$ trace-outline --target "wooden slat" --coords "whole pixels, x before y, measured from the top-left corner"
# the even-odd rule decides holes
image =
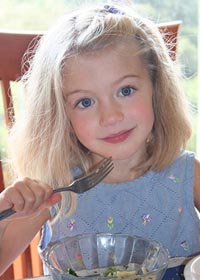
[[[14,116],[14,110],[10,109],[13,108],[13,103],[11,90],[10,83],[10,82],[11,81],[3,79],[5,80],[0,81],[1,85],[2,96],[4,109],[4,116],[6,125],[8,128],[11,124]]]
[[[29,277],[33,277],[32,267],[31,252],[30,245],[15,261],[13,264],[14,274],[15,279],[20,279]],[[40,275],[42,275],[41,273]],[[37,276],[39,276],[38,274]]]
[[[0,275],[0,280],[10,280],[14,279],[14,269],[12,265],[11,265],[1,277]],[[0,192],[3,191],[4,187],[3,169],[1,161],[1,158],[0,161]]]
[[[33,277],[35,277],[39,275],[42,275],[43,273],[43,269],[41,263],[41,262],[38,251],[38,244],[40,240],[41,235],[39,231],[38,233],[33,240],[30,245],[31,251],[32,267],[32,271]]]
[[[1,161],[1,158],[0,161],[0,191],[1,193],[4,189],[4,182],[3,173],[3,169]]]

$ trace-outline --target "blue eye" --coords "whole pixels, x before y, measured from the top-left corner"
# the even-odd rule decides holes
[[[120,94],[120,95],[125,96],[129,96],[133,94],[134,90],[135,89],[129,86],[127,86],[122,88],[121,87]]]
[[[89,98],[85,98],[81,100],[77,103],[77,105],[78,107],[82,109],[87,108],[93,105],[94,103],[95,102],[91,99]]]

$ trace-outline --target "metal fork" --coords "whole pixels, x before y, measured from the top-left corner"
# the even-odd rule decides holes
[[[53,193],[68,191],[70,191],[78,194],[83,193],[91,189],[92,188],[105,178],[110,172],[113,168],[113,162],[111,158],[107,158],[100,162],[100,164],[93,170],[84,176],[82,176],[73,181],[70,185],[58,188],[53,190]],[[14,209],[10,208],[0,212],[0,220],[2,220],[17,212]]]

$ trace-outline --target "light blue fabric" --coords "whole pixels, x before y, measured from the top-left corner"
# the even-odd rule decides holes
[[[78,234],[100,232],[123,233],[134,235],[138,235],[159,241],[168,249],[171,256],[190,256],[200,252],[200,221],[194,207],[193,187],[194,173],[194,154],[190,152],[184,151],[171,166],[160,172],[151,171],[140,177],[130,182],[112,184],[100,183],[94,188],[84,194],[78,195],[77,209],[70,217],[57,221],[51,233],[48,223],[45,224],[40,246],[40,250],[44,249],[48,242],[57,240],[67,236],[73,236]]]

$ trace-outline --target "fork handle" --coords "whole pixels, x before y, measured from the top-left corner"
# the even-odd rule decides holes
[[[12,208],[10,208],[5,210],[1,212],[0,213],[0,220],[2,220],[10,216],[15,213],[17,212]]]
[[[16,211],[12,208],[10,208],[5,210],[1,212],[0,213],[0,221],[16,213]],[[70,191],[72,190],[65,188],[67,187],[62,187],[64,188],[61,188],[53,190],[53,193],[55,193],[64,191],[68,190],[66,191]]]
[[[16,213],[16,211],[12,208],[10,208],[5,210],[1,212],[0,213],[0,221]],[[63,191],[64,189],[66,192],[66,188],[58,188],[60,189],[56,189],[53,191],[54,193]]]
[[[72,191],[73,193],[73,189],[72,189],[69,187],[68,187],[64,186],[66,187],[61,187],[57,189],[55,189],[54,188],[53,193],[56,193],[66,191]]]
[[[16,211],[12,208],[10,208],[5,210],[1,212],[0,213],[0,221],[16,213]],[[62,191],[65,189],[66,191],[66,188],[59,188],[61,189],[56,189],[53,191],[54,193]]]

